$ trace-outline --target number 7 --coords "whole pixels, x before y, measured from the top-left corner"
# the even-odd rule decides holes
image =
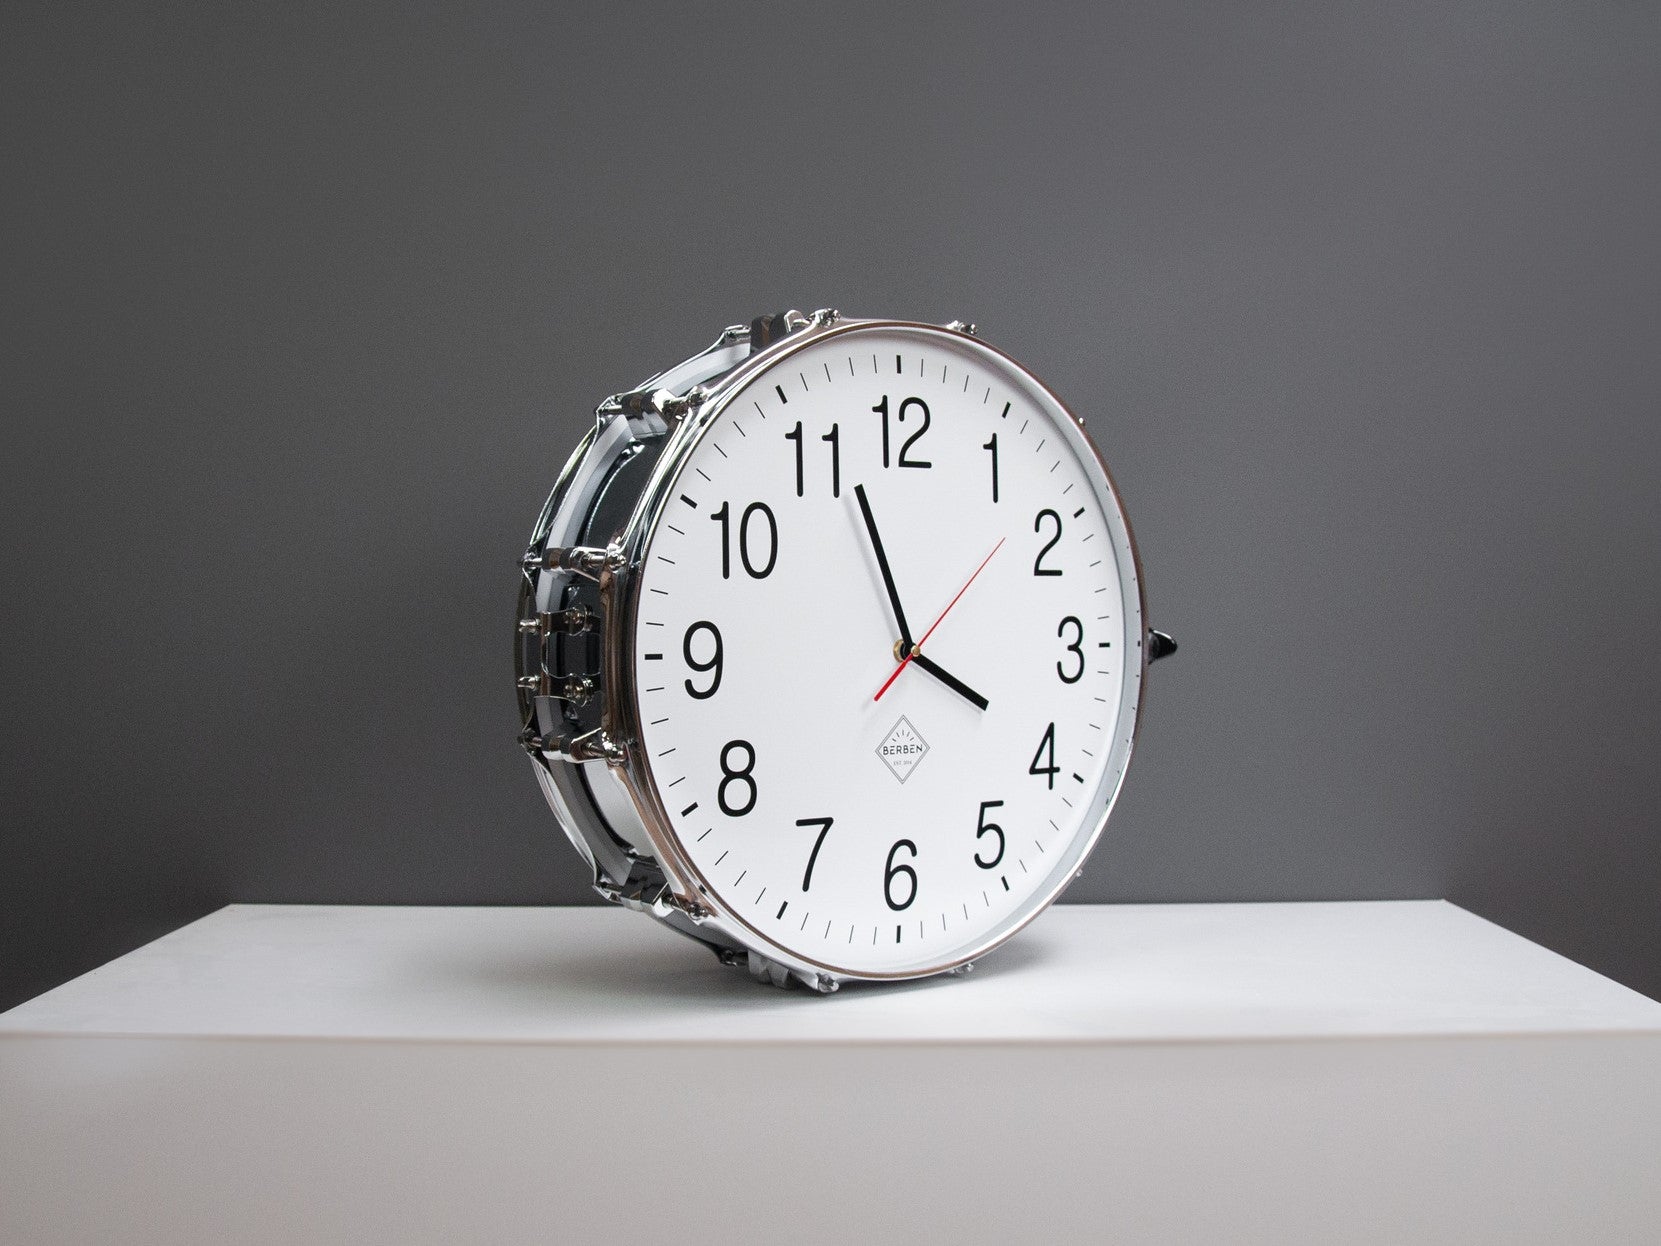
[[[805,893],[809,890],[816,860],[823,842],[833,823],[832,817],[800,819],[794,824],[799,827],[817,826],[821,828],[810,853],[802,881],[802,889]]]

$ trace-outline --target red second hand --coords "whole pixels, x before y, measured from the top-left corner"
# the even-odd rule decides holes
[[[874,696],[873,701],[879,701],[909,663],[914,655],[930,637],[947,615],[962,597],[1004,542],[1006,538],[1001,538],[995,546],[927,630],[919,641],[914,644]]]

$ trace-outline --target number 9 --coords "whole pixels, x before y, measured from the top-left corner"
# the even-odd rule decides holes
[[[710,621],[697,621],[687,628],[683,641],[683,655],[688,667],[697,672],[713,672],[709,687],[699,690],[689,678],[683,682],[687,693],[695,699],[708,699],[714,695],[721,683],[723,671],[723,642],[718,628]],[[713,639],[714,644],[713,653],[707,662],[700,662],[693,654],[693,637],[701,630],[707,631]]]

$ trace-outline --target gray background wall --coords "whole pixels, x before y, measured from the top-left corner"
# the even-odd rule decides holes
[[[787,305],[974,320],[1085,411],[1126,492],[1144,549],[1154,619],[1184,643],[1162,668],[1116,827],[1071,898],[1104,901],[1447,896],[1645,991],[1661,994],[1661,859],[1656,840],[1661,683],[1657,408],[1661,401],[1661,20],[1651,5],[1425,5],[867,8],[852,5],[411,7],[8,5],[0,22],[0,401],[3,413],[0,1005],[11,1004],[225,902],[543,903],[585,901],[584,881],[514,746],[508,631],[517,555],[555,470],[599,397],[704,344],[722,324]]]

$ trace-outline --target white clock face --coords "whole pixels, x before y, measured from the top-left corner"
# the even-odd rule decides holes
[[[641,558],[634,654],[641,747],[666,816],[707,900],[789,955],[832,971],[875,976],[923,973],[976,955],[1041,909],[1078,868],[1111,804],[1129,757],[1143,666],[1139,585],[1126,522],[1086,439],[1053,397],[1000,355],[958,335],[912,326],[866,326],[820,337],[781,359],[722,405],[676,473]]]

